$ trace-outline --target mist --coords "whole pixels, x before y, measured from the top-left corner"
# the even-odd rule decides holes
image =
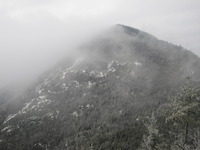
[[[2,0],[0,3],[0,68],[0,87],[12,84],[21,85],[29,83],[36,79],[39,75],[65,57],[74,53],[77,47],[112,25],[120,23],[132,26],[147,32],[159,38],[184,47],[192,51],[198,55],[200,55],[199,48],[200,28],[199,30],[200,23],[199,18],[200,12],[199,8],[200,4],[199,0],[193,0],[189,1],[183,0],[179,0],[175,2],[171,0],[161,2],[157,0],[150,1],[128,0],[124,1],[120,0],[115,1],[113,0],[107,1],[87,0],[83,2],[77,0],[73,1],[71,0],[67,1],[61,0],[57,1],[19,0],[10,0],[12,1]]]
[[[168,150],[181,149],[200,150],[200,128],[199,124],[200,116],[200,41],[200,0],[179,0],[175,1],[169,0],[122,0],[87,0],[83,1],[73,0],[0,0],[0,150],[24,150],[28,149],[53,150],[63,149],[73,150],[106,149],[135,150],[157,149]]]
[[[0,38],[1,42],[0,49],[1,54],[0,57],[0,62],[1,74],[0,79],[1,87],[6,85],[21,84],[28,84],[37,78],[41,74],[53,66],[59,61],[63,59],[67,56],[71,55],[75,53],[78,46],[87,41],[101,29],[96,27],[90,27],[90,29],[84,25],[80,25],[76,27],[73,25],[64,23],[57,19],[50,16],[46,16],[39,19],[32,21],[23,21],[8,19],[4,19],[0,26],[1,34]]]

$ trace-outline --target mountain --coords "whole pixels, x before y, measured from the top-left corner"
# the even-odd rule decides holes
[[[0,149],[9,150],[15,149],[20,150],[84,150],[93,149],[104,150],[109,149],[114,150],[119,149],[127,150],[138,149],[145,131],[145,127],[143,123],[143,118],[149,117],[153,111],[161,105],[168,103],[168,97],[172,96],[178,92],[181,86],[185,84],[188,78],[195,82],[200,82],[200,60],[198,56],[183,48],[164,41],[160,40],[149,34],[134,28],[123,25],[115,25],[103,33],[83,45],[76,51],[76,55],[71,56],[62,61],[41,76],[36,83],[20,96],[11,101],[7,102],[7,97],[4,91],[0,96],[1,101],[0,108]]]

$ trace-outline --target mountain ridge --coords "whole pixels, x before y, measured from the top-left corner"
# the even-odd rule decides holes
[[[0,108],[1,118],[0,123],[0,148],[6,149],[64,149],[68,150],[81,149],[112,149],[116,149],[124,146],[124,149],[135,149],[139,147],[144,131],[144,126],[141,118],[149,116],[154,109],[168,102],[168,97],[178,92],[180,87],[186,83],[186,78],[189,77],[196,82],[200,82],[200,73],[199,69],[200,65],[200,60],[196,55],[180,47],[157,39],[147,33],[131,27],[122,25],[116,25],[112,29],[80,47],[78,54],[75,58],[67,58],[45,74],[41,76],[40,80],[15,101],[19,104],[12,105],[8,105],[7,108]]]

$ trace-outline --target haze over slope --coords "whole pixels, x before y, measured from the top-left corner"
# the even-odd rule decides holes
[[[41,76],[37,83],[31,87],[21,96],[17,97],[15,101],[10,103],[6,103],[6,96],[1,95],[1,99],[5,99],[0,108],[1,117],[0,120],[0,148],[6,149],[64,149],[68,150],[81,149],[85,150],[92,149],[137,149],[141,142],[145,129],[142,118],[149,116],[154,109],[163,104],[168,102],[168,97],[175,94],[179,89],[186,82],[186,78],[191,78],[193,82],[200,83],[200,60],[195,54],[181,47],[159,40],[151,35],[134,28],[122,25],[116,25],[80,47],[79,52],[72,57],[69,57],[63,60],[57,65]]]
[[[200,23],[199,19],[200,9],[200,0],[164,0],[166,1],[154,0],[149,1],[143,0],[100,0],[86,0],[82,1],[76,0],[60,0],[56,1],[50,0],[1,0],[0,3],[0,60],[0,87],[7,84],[12,84],[16,82],[21,85],[28,82],[34,78],[57,61],[64,55],[66,51],[73,49],[72,47],[88,38],[90,34],[94,34],[99,30],[117,23],[123,23],[135,27],[152,34],[159,38],[173,43],[177,45],[181,45],[186,48],[200,55],[200,40]]]

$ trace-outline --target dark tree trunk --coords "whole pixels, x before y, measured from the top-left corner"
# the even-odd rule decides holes
[[[185,128],[185,135],[184,144],[187,144],[188,140],[188,125],[189,125],[187,121]]]

